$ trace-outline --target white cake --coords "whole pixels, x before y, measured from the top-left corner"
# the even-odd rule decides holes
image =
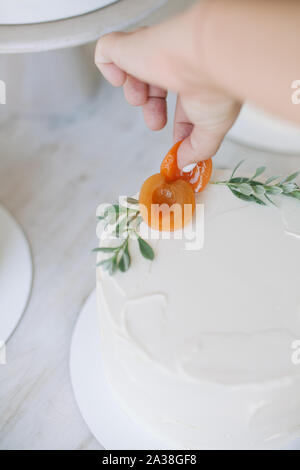
[[[25,24],[52,21],[72,17],[84,14],[106,6],[120,0],[53,0],[49,1],[43,0],[1,0],[0,13],[0,24]]]
[[[110,276],[99,268],[97,275],[98,294],[106,308],[101,308],[101,341],[107,374],[113,392],[126,412],[145,428],[156,434],[166,448],[185,449],[258,449],[279,448],[300,433],[300,366],[292,361],[294,342],[300,339],[300,232],[300,201],[282,197],[281,207],[264,207],[236,199],[226,187],[211,185],[197,197],[197,203],[205,204],[205,239],[203,249],[196,251],[186,251],[185,246],[186,240],[150,240],[155,252],[155,261],[148,261],[140,256],[136,242],[132,240],[130,246],[132,264],[128,272]],[[219,172],[213,178],[222,179],[225,175]]]

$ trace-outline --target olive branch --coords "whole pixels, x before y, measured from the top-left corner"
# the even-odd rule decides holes
[[[294,181],[300,173],[299,171],[292,174],[282,179],[278,176],[271,176],[264,182],[258,181],[256,178],[263,174],[267,168],[264,166],[257,168],[253,176],[249,178],[235,176],[237,171],[244,161],[244,160],[237,164],[228,180],[214,182],[211,184],[223,185],[227,186],[236,197],[243,200],[256,203],[261,205],[265,205],[269,202],[276,205],[270,196],[275,195],[283,195],[295,198],[300,200],[300,187]]]
[[[154,252],[152,248],[138,233],[138,229],[142,219],[139,208],[137,199],[129,197],[125,199],[125,204],[114,204],[107,207],[98,219],[104,223],[104,228],[110,235],[123,240],[122,243],[116,246],[102,246],[94,249],[93,252],[103,253],[107,255],[105,258],[98,262],[96,266],[100,266],[112,276],[118,270],[125,273],[129,268],[131,264],[131,259],[129,249],[129,242],[132,237],[136,238],[138,243],[140,252],[143,257],[149,260],[154,260]]]

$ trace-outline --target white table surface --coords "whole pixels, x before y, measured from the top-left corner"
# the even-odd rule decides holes
[[[91,434],[80,415],[71,390],[68,361],[71,336],[76,319],[85,300],[95,286],[94,257],[90,250],[97,244],[95,211],[98,203],[115,200],[119,194],[134,194],[146,177],[158,171],[161,159],[171,144],[171,125],[161,132],[153,133],[144,126],[141,111],[126,104],[121,92],[103,82],[97,99],[72,117],[58,120],[25,119],[7,114],[4,106],[0,107],[0,200],[14,215],[24,228],[32,247],[35,274],[32,296],[25,315],[7,345],[7,365],[0,367],[0,449],[103,449]],[[231,166],[247,157],[253,166],[269,162],[272,172],[277,173],[282,165],[282,156],[258,151],[226,140],[214,161],[220,166]],[[295,169],[296,157],[290,157],[286,162],[286,171]]]

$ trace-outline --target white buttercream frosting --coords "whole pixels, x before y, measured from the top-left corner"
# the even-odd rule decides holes
[[[197,203],[203,203],[205,214],[205,240],[202,250],[186,251],[185,240],[174,239],[150,241],[155,251],[155,260],[151,263],[140,256],[136,242],[132,240],[130,246],[132,265],[126,274],[118,272],[113,278],[98,270],[98,292],[105,307],[101,309],[102,345],[107,373],[114,392],[128,413],[146,427],[156,433],[167,446],[174,448],[201,449],[277,448],[300,432],[300,366],[292,363],[292,342],[300,337],[300,206],[299,202],[283,197],[280,207],[264,207],[242,201],[234,197],[226,187],[211,185],[197,196]],[[225,177],[220,171],[214,176],[219,180]]]

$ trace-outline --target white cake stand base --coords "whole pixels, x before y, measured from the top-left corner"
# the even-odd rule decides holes
[[[32,263],[29,245],[20,227],[14,219],[3,206],[0,206],[0,340],[6,342],[16,327],[27,305],[31,289],[32,281]]]
[[[94,290],[87,300],[78,318],[73,335],[70,354],[70,366],[71,378],[74,394],[81,413],[87,425],[97,440],[108,450],[154,450],[167,449],[155,437],[146,432],[123,411],[114,397],[109,384],[105,376],[101,357],[100,338],[100,316],[97,312],[96,292]]]
[[[93,291],[87,300],[80,314],[75,327],[71,344],[70,361],[71,380],[75,397],[81,413],[87,425],[97,440],[108,450],[167,450],[168,446],[165,446],[152,435],[148,433],[128,416],[122,409],[113,395],[104,373],[101,355],[100,340],[100,316],[97,311],[96,291]],[[300,450],[300,439],[284,449]]]

